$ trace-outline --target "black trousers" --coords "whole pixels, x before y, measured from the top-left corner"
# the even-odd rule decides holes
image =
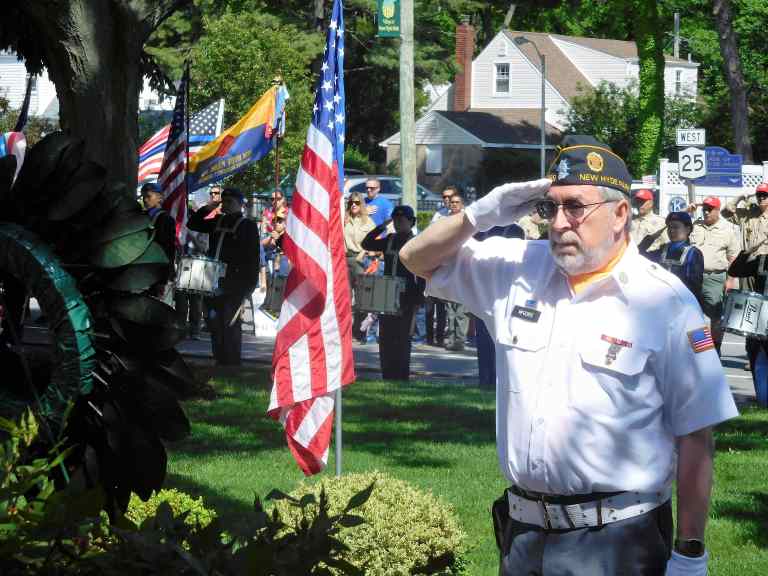
[[[671,502],[668,502],[659,507],[639,516],[593,528],[546,531],[539,527],[511,520],[505,529],[499,575],[507,576],[664,576],[666,563],[671,553],[673,530]]]
[[[187,326],[190,335],[194,335],[198,333],[203,319],[202,316],[203,300],[202,295],[181,291],[176,291],[175,296],[175,306],[180,322]]]
[[[211,334],[212,352],[217,365],[241,365],[241,347],[242,339],[241,316],[238,312],[243,300],[240,296],[224,295],[206,299],[207,321],[209,330]],[[232,321],[237,312],[237,318]]]
[[[410,372],[411,338],[411,330],[415,308],[412,304],[402,308],[402,315],[398,316],[379,314],[379,350],[381,370],[383,379],[390,380],[408,380]]]
[[[426,328],[426,338],[428,343],[437,343],[443,345],[446,323],[446,306],[444,301],[431,297],[426,300],[425,318]]]

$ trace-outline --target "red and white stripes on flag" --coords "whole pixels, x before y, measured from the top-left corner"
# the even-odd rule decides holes
[[[141,183],[159,174],[162,166],[166,144],[170,130],[170,123],[159,130],[148,139],[139,149],[138,182]]]
[[[187,205],[186,167],[187,167],[188,146],[187,89],[189,81],[189,68],[187,65],[177,92],[176,101],[167,141],[162,165],[158,179],[158,183],[164,195],[163,207],[176,222],[176,239],[179,246],[183,245],[186,237]]]
[[[340,0],[335,0],[328,30],[325,55],[315,97],[314,112],[309,129],[283,238],[283,248],[292,265],[286,284],[273,357],[273,373],[274,381],[268,413],[283,423],[288,445],[302,471],[307,475],[319,472],[326,466],[333,424],[334,392],[355,380],[351,329],[352,325],[351,300],[346,263],[342,219],[343,154],[344,150],[343,15]]]
[[[355,380],[351,333],[351,299],[347,274],[342,222],[342,201],[332,145],[324,134],[310,125],[283,241],[283,248],[293,266],[287,281],[273,357],[274,382],[268,413],[283,422],[289,447],[302,471],[308,475],[321,471],[326,463],[333,423],[334,391]]]

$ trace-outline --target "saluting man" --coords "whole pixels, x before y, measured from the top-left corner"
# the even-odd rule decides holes
[[[708,556],[703,544],[713,473],[712,426],[738,414],[699,304],[677,277],[639,255],[636,245],[630,242],[630,176],[622,159],[590,136],[567,136],[546,180],[502,185],[467,207],[464,213],[444,218],[407,243],[400,253],[403,264],[427,280],[427,294],[461,302],[485,323],[495,343],[497,372],[497,441],[500,466],[511,485],[495,507],[500,528],[501,575],[558,574],[593,576],[706,574]],[[533,205],[550,224],[549,242],[498,238],[474,241],[472,234],[515,221]],[[678,486],[676,541],[672,548],[671,486],[675,476]]]
[[[755,188],[755,202],[747,202],[748,195],[741,195],[729,201],[722,211],[722,215],[737,225],[741,233],[741,249],[749,251],[755,256],[768,254],[768,243],[764,242],[768,239],[768,183],[763,182]],[[745,278],[746,282],[745,288],[750,291],[757,291],[754,278]],[[745,206],[738,206],[744,201]]]
[[[636,192],[633,199],[633,205],[637,211],[637,215],[632,219],[630,233],[631,238],[640,248],[642,252],[660,249],[662,245],[670,241],[666,228],[665,219],[653,212],[654,204],[653,192],[648,189],[641,189]]]

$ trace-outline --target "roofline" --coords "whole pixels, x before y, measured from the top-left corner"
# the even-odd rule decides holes
[[[444,111],[433,110],[429,110],[426,114],[419,119],[416,124],[424,120],[431,115],[437,114],[441,117],[442,121],[447,121],[470,138],[475,141],[475,145],[479,145],[482,146],[485,142],[470,132],[450,120],[441,114],[439,113]],[[388,141],[396,136],[399,136],[401,131],[399,131],[378,144],[383,147],[389,146]],[[400,145],[400,141],[396,144],[392,143],[394,145]]]

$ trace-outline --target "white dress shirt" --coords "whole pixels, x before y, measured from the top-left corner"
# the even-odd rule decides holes
[[[528,490],[564,495],[623,490],[655,491],[670,485],[675,471],[675,437],[687,434],[738,415],[717,354],[706,342],[698,345],[704,351],[694,352],[695,339],[708,324],[693,296],[675,276],[639,255],[636,246],[631,243],[608,277],[593,283],[575,296],[565,275],[555,266],[547,241],[530,241],[494,237],[480,243],[470,238],[455,257],[436,271],[427,285],[427,295],[460,302],[487,325],[496,347],[497,397],[496,426],[498,456],[502,471],[512,483]]]

